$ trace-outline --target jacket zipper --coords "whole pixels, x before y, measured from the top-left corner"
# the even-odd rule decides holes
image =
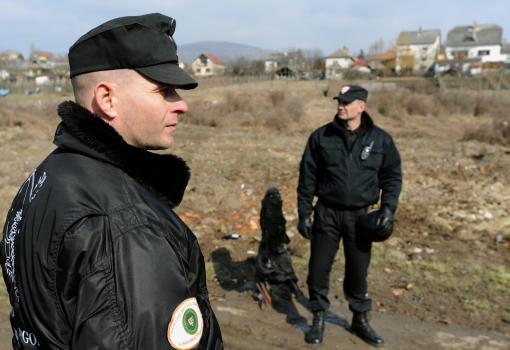
[[[352,163],[353,158],[352,155],[352,151],[351,149],[350,156],[349,170],[348,181],[348,189],[347,204],[347,208],[349,208],[350,200],[351,187]]]

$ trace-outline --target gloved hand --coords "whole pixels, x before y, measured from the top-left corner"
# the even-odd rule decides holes
[[[311,220],[309,216],[300,216],[299,218],[298,229],[299,233],[305,238],[308,239],[312,239],[312,224]]]
[[[376,233],[384,240],[390,237],[393,231],[394,219],[392,210],[387,207],[384,207],[380,209],[376,225]]]

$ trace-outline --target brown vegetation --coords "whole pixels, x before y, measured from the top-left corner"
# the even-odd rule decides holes
[[[506,145],[510,144],[510,118],[508,114],[510,107],[510,99],[503,98],[490,93],[456,92],[429,94],[405,92],[386,92],[373,93],[370,100],[370,107],[375,109],[380,114],[397,120],[414,115],[443,118],[455,115],[466,115],[478,117],[486,116],[492,118],[490,123],[485,122],[466,128],[463,140],[476,140],[496,144]]]
[[[303,101],[296,97],[288,96],[284,90],[280,91],[258,92],[243,92],[239,93],[231,92],[226,93],[223,101],[216,101],[208,102],[201,100],[192,100],[188,103],[189,107],[187,114],[183,117],[183,121],[187,124],[220,127],[233,127],[237,126],[260,127],[265,127],[277,130],[285,130],[290,124],[298,122],[304,113],[304,105]]]
[[[482,330],[508,333],[510,291],[510,237],[507,229],[510,221],[509,184],[510,148],[484,142],[461,140],[465,126],[475,125],[476,135],[463,138],[482,139],[481,127],[486,123],[488,135],[498,134],[502,137],[486,140],[503,144],[508,141],[508,130],[504,122],[509,105],[505,93],[449,92],[441,95],[412,92],[387,92],[369,93],[368,109],[376,124],[393,135],[403,161],[404,182],[393,237],[383,243],[374,244],[369,277],[369,292],[374,302],[374,316],[382,322],[374,325],[390,337],[395,348],[426,348],[435,346],[433,325],[442,320],[451,320],[453,327],[462,326],[471,327],[473,335]],[[253,252],[257,251],[261,231],[253,228],[260,211],[260,201],[268,187],[278,187],[282,193],[288,233],[292,241],[288,246],[299,278],[299,287],[306,293],[306,277],[308,272],[309,242],[301,237],[296,229],[298,219],[296,190],[300,160],[309,133],[332,120],[335,106],[332,96],[338,94],[339,88],[331,89],[328,97],[322,96],[330,82],[276,81],[180,91],[190,110],[181,118],[171,151],[186,160],[193,173],[183,201],[176,211],[197,236],[206,262],[212,304],[246,312],[251,316],[233,322],[227,311],[218,311],[221,327],[231,333],[228,342],[242,334],[244,343],[254,342],[254,334],[267,334],[268,328],[289,348],[302,348],[303,340],[285,321],[285,315],[270,311],[260,313],[246,296],[237,292],[253,280]],[[4,218],[12,199],[27,176],[56,147],[52,144],[53,134],[59,119],[56,115],[56,105],[67,97],[45,103],[47,96],[11,96],[0,100],[0,143],[2,167],[0,171],[0,221]],[[350,315],[342,290],[345,260],[340,252],[331,274],[331,294],[336,303],[331,310],[336,315]],[[223,271],[210,256],[222,249],[229,250],[229,262]],[[349,334],[331,327],[326,341]],[[421,331],[424,347],[404,341],[403,334],[415,340]],[[239,240],[222,240],[223,234],[241,233]],[[394,315],[401,315],[399,327],[393,326]],[[298,308],[300,314],[310,323],[309,313]],[[7,321],[10,307],[1,316]],[[402,328],[420,320],[415,327]],[[392,294],[394,290],[404,291],[398,296]]]
[[[42,132],[53,132],[54,126],[48,123],[48,122],[53,120],[58,121],[56,110],[59,102],[44,100],[36,104],[4,103],[0,104],[0,129],[3,129],[13,127],[25,128],[23,133],[18,136],[25,138],[30,138],[34,134],[39,134]]]

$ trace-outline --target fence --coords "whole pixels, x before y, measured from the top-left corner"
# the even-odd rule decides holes
[[[10,89],[12,94],[23,94],[26,92],[33,93],[37,87],[41,90],[39,91],[50,94],[66,93],[64,94],[72,94],[73,90],[69,79],[65,79],[65,81],[56,81],[50,80],[48,83],[39,85],[36,84],[35,80],[14,82],[0,80],[0,89]]]
[[[343,85],[361,85],[371,92],[388,91],[407,91],[430,94],[445,90],[487,91],[510,90],[510,75],[496,74],[494,75],[480,75],[472,77],[450,78],[442,78],[440,82],[437,78],[391,78],[355,80],[301,80],[290,78],[279,78],[272,75],[244,76],[227,76],[198,79],[199,87],[194,90],[181,92],[186,95],[193,95],[201,92],[212,91],[220,93],[230,91],[242,91],[283,90],[296,91],[300,90],[313,91],[331,97],[337,95]],[[35,81],[29,81],[12,83],[8,81],[0,81],[0,89],[11,89],[11,94],[23,94],[27,91],[32,93],[37,86],[44,94],[72,94],[72,88],[70,80],[57,82],[51,81],[47,84],[38,86]],[[56,88],[61,91],[56,92]]]

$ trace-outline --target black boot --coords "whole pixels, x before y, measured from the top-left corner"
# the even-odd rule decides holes
[[[312,328],[309,333],[305,337],[306,343],[314,345],[322,345],[323,341],[323,337],[325,328],[325,311],[318,311],[313,313],[313,323]]]
[[[368,312],[360,313],[354,312],[353,319],[351,327],[351,333],[356,335],[367,343],[373,346],[378,347],[384,346],[385,344],[384,340],[373,330],[369,323],[368,318]]]

